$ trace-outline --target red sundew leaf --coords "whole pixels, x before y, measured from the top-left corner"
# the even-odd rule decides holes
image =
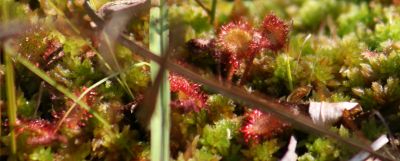
[[[49,145],[58,142],[66,143],[67,141],[66,137],[59,134],[55,132],[56,127],[55,124],[49,121],[42,119],[35,119],[33,120],[18,120],[17,123],[16,129],[17,135],[19,135],[24,132],[30,132],[28,137],[27,140],[27,144],[32,145]]]
[[[62,44],[60,42],[53,40],[51,40],[47,42],[47,46],[45,50],[45,51],[42,56],[44,60],[48,60],[50,56],[51,56],[58,50],[62,47]]]
[[[93,117],[91,113],[90,115],[90,112],[85,109],[84,109],[79,106],[77,106],[77,107],[73,109],[73,111],[69,114],[64,123],[68,128],[77,130],[81,128],[79,127],[85,126],[85,123],[89,118]],[[82,98],[83,103],[84,102],[90,107],[94,105],[97,99],[97,93],[96,91],[92,89]],[[75,95],[80,96],[83,92],[87,90],[87,87],[84,86],[80,91],[76,91],[75,94]],[[73,104],[73,103],[72,99],[69,103]],[[62,115],[66,114],[63,111]]]
[[[74,101],[70,100],[68,100],[66,104],[66,105],[71,108],[66,111],[55,111],[52,113],[53,117],[58,121],[57,131],[61,125],[63,125],[70,130],[76,132],[74,133],[79,133],[81,129],[81,127],[86,126],[86,122],[93,116],[88,110],[84,109],[79,106],[73,107],[74,105]],[[87,104],[88,106],[92,106],[96,103],[97,99],[97,92],[92,89],[87,93],[84,96],[81,100]],[[76,91],[73,93],[77,96],[79,96],[88,89],[84,86],[81,90]],[[73,108],[71,109],[72,106]]]
[[[248,142],[252,141],[257,142],[261,139],[267,139],[277,135],[278,134],[282,133],[285,129],[289,127],[290,125],[282,121],[268,113],[262,113],[261,111],[257,110],[253,110],[251,111],[246,113],[245,116],[246,116],[245,121],[241,129],[241,131],[244,135],[245,141]]]
[[[289,26],[283,21],[273,14],[269,14],[264,18],[263,23],[262,30],[264,38],[265,37],[269,40],[271,44],[270,43],[269,49],[273,50],[274,51],[281,50],[286,45],[288,37],[289,30]]]
[[[251,25],[247,22],[245,21],[239,21],[235,22],[232,22],[222,26],[217,36],[216,41],[218,47],[224,52],[229,54],[233,57],[244,58],[249,53],[250,47],[252,43],[253,37],[253,29]]]
[[[252,43],[250,46],[251,50],[252,51],[254,55],[255,54],[261,50],[261,49],[268,48],[271,46],[271,43],[269,39],[264,38],[262,32],[256,31],[255,33],[254,31]]]
[[[238,21],[229,23],[221,27],[216,39],[215,43],[217,48],[219,49],[222,54],[227,54],[229,60],[228,62],[230,66],[228,70],[227,79],[229,82],[241,63],[241,62],[245,62],[249,67],[256,54],[262,49],[266,47],[270,44],[269,40],[263,37],[262,33],[254,31],[254,29],[248,22],[243,20]]]
[[[170,88],[171,92],[176,92],[179,94],[183,94],[185,95],[179,98],[184,100],[179,100],[172,103],[173,106],[178,107],[187,107],[185,108],[196,107],[192,110],[196,111],[200,108],[204,107],[207,99],[207,95],[203,93],[200,88],[202,86],[200,85],[192,82],[188,80],[183,77],[173,73],[169,74]],[[189,107],[186,106],[191,106]]]

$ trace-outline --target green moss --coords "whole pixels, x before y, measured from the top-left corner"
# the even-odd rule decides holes
[[[378,51],[381,51],[389,47],[390,47],[391,42],[395,42],[400,41],[400,19],[397,15],[396,17],[391,15],[388,15],[392,17],[388,17],[388,21],[389,22],[376,24],[375,29],[373,41],[369,45],[374,49],[375,46]]]
[[[304,154],[297,159],[300,161],[310,161],[314,160],[323,161],[333,161],[338,159],[340,155],[340,150],[335,147],[334,142],[328,139],[321,138],[317,138],[313,143],[307,143],[306,146],[309,152],[308,152]]]
[[[226,119],[216,122],[214,126],[206,125],[204,128],[201,137],[200,141],[203,146],[214,153],[217,154],[224,156],[233,155],[229,153],[229,149],[232,145],[231,143],[232,139],[236,137],[239,133],[239,121],[237,120],[231,120]]]
[[[87,53],[82,49],[88,44],[84,39],[77,37],[68,37],[63,45],[63,50],[65,54],[62,59],[64,65],[59,67],[63,72],[59,73],[60,74],[73,82],[73,86],[89,85],[95,81],[99,80],[103,75],[99,70],[99,68],[95,68],[92,59],[86,55]],[[60,37],[61,41],[64,38]]]
[[[182,29],[186,30],[189,34],[191,30],[193,35],[187,35],[188,37],[185,36],[186,40],[188,40],[194,37],[204,33],[210,31],[212,26],[209,22],[209,18],[207,14],[203,9],[196,5],[192,5],[184,4],[180,6],[176,5],[171,6],[169,14],[169,21],[173,24],[179,25],[179,27],[183,27]]]
[[[219,94],[215,94],[217,95],[210,95],[208,98],[206,103],[208,107],[210,120],[216,121],[219,120],[226,118],[232,118],[234,117],[234,113],[233,112],[235,109],[235,105],[233,101],[233,100],[230,99],[223,96]]]
[[[262,143],[259,144],[255,144],[250,147],[250,149],[245,151],[245,155],[255,161],[273,161],[278,160],[275,156],[274,158],[274,153],[276,153],[281,147],[277,139],[273,139],[273,140],[266,141]]]
[[[221,160],[222,157],[218,155],[210,153],[208,150],[204,149],[196,149],[194,152],[193,157],[188,159],[184,159],[182,155],[176,160],[179,161],[201,161],[217,161]]]
[[[332,95],[331,96],[329,100],[331,101],[329,102],[347,102],[351,100],[351,97],[342,93],[338,92],[336,93],[335,93]]]
[[[332,64],[329,59],[325,58],[327,57],[308,56],[304,58],[304,61],[306,61],[307,69],[308,74],[309,72],[308,82],[320,82],[324,84],[325,84],[330,80],[334,78]]]
[[[124,92],[123,88],[121,87],[119,83],[116,82],[116,80],[108,80],[97,88],[99,92],[103,97],[106,100],[119,100],[123,96]]]
[[[400,75],[398,72],[397,72],[400,67],[400,53],[398,52],[393,52],[395,51],[391,52],[390,51],[389,55],[379,54],[375,57],[369,59],[369,62],[373,71],[377,76],[378,74],[380,79],[386,79],[390,76],[395,76],[399,77]]]
[[[385,133],[386,129],[382,126],[381,125],[382,123],[378,120],[376,120],[373,116],[372,118],[365,120],[362,122],[361,129],[363,133],[368,139],[372,139],[372,140],[377,138],[384,133]]]
[[[294,85],[298,83],[298,79],[299,73],[301,70],[298,65],[295,59],[285,54],[281,54],[283,55],[279,55],[276,59],[275,64],[274,76],[281,81],[286,83],[285,85],[286,87],[289,91],[293,89],[293,85]],[[293,69],[297,69],[296,71]]]
[[[346,6],[345,5],[347,11],[345,11],[339,16],[337,20],[338,26],[338,34],[341,36],[351,33],[355,32],[357,28],[362,28],[366,31],[370,25],[371,27],[371,25],[373,21],[373,16],[371,11],[366,3],[362,3],[360,4],[350,4]]]
[[[29,156],[29,159],[33,161],[53,161],[54,159],[53,152],[52,154],[51,148],[38,147],[40,148],[36,148]]]
[[[378,109],[385,108],[387,109],[392,108],[393,103],[396,104],[397,100],[400,99],[400,95],[399,97],[400,91],[400,81],[398,78],[394,77],[389,77],[386,81],[386,83],[382,83],[381,81],[372,82],[370,87],[368,88],[353,88],[353,93],[357,94],[360,97],[361,101],[360,101],[362,106],[366,109],[372,109],[370,108]]]
[[[125,78],[128,85],[131,89],[133,91],[138,92],[142,91],[147,87],[150,82],[150,74],[148,69],[144,66],[137,66],[133,65],[126,73],[125,72],[122,76]]]
[[[17,19],[28,18],[26,17],[29,10],[29,9],[28,5],[23,3],[17,2],[13,0],[2,0],[0,3],[0,18],[1,22],[6,22],[15,19]]]
[[[34,116],[35,109],[36,107],[35,102],[27,100],[23,95],[24,94],[20,94],[17,98],[18,115],[19,115],[26,118],[30,118]]]
[[[214,57],[216,53],[206,50],[194,54],[183,49],[189,38],[215,38],[216,33],[220,32],[219,26],[228,22],[238,15],[242,15],[252,26],[259,27],[263,16],[272,12],[290,24],[292,19],[291,34],[287,47],[278,52],[265,50],[257,54],[243,89],[256,93],[260,92],[274,99],[285,98],[294,89],[307,85],[311,85],[311,96],[306,96],[303,101],[308,100],[334,102],[355,101],[360,104],[366,113],[376,110],[381,113],[395,137],[399,135],[399,129],[395,125],[399,122],[400,78],[400,7],[392,4],[392,0],[294,0],[290,1],[274,0],[268,1],[262,0],[244,1],[240,4],[232,1],[218,1],[215,23],[211,24],[208,13],[194,1],[176,1],[171,7],[168,17],[170,24],[170,46],[173,53],[170,59],[188,60],[195,68],[197,73],[208,78],[218,70]],[[62,126],[58,133],[68,139],[66,144],[55,141],[51,146],[35,145],[26,145],[27,140],[35,134],[30,131],[21,132],[17,137],[18,149],[17,158],[35,160],[149,160],[150,152],[148,132],[137,129],[146,125],[137,125],[135,108],[147,108],[139,105],[132,107],[130,114],[126,107],[132,103],[131,98],[140,98],[150,85],[150,78],[147,58],[141,58],[128,49],[117,43],[114,53],[122,72],[118,78],[112,78],[95,88],[96,102],[90,107],[99,113],[113,128],[109,129],[95,119],[81,120],[87,126],[79,125],[78,130]],[[25,18],[34,24],[46,24],[44,28],[38,27],[28,31],[36,31],[11,40],[11,45],[23,56],[43,70],[60,85],[70,88],[75,94],[110,74],[104,66],[104,62],[95,55],[92,47],[98,47],[97,33],[92,31],[81,1],[51,0],[59,11],[46,0],[2,0],[0,4],[0,15],[2,22]],[[286,139],[275,138],[262,142],[246,143],[241,134],[243,112],[247,108],[207,87],[202,87],[202,91],[207,95],[206,106],[198,111],[187,111],[173,108],[171,114],[171,156],[179,156],[176,160],[234,160],[279,160],[285,150]],[[45,83],[42,90],[43,98],[35,116],[40,84],[42,80],[24,67],[16,63],[18,119],[25,120],[43,119],[47,121],[58,120],[51,115],[65,110],[72,102]],[[323,137],[294,133],[298,139],[297,151],[300,156],[299,160],[346,160],[355,154],[357,149],[346,147],[343,143]],[[123,32],[133,35],[135,40],[147,46],[149,38],[148,29],[152,24],[148,23],[148,16],[136,17],[127,26]],[[356,123],[368,140],[373,140],[387,132],[383,124],[372,116],[366,118],[356,116]],[[54,61],[49,65],[45,53],[55,42],[61,44],[64,55],[59,58],[50,56]],[[8,128],[1,128],[2,149],[6,152],[10,151],[10,140]],[[341,136],[353,139],[352,131],[341,126],[332,130]],[[91,6],[97,9],[109,0],[90,0]],[[79,26],[80,35],[74,35],[69,28],[70,23]],[[33,12],[29,7],[29,3],[40,3]],[[4,70],[0,65],[0,87],[2,80]],[[210,7],[212,0],[203,1],[206,7]],[[221,69],[231,64],[223,62]],[[188,140],[199,139],[188,145]],[[244,8],[242,13],[238,13],[238,8]],[[128,87],[132,91],[131,96],[127,91]],[[0,103],[4,109],[4,98]],[[10,157],[5,153],[0,157]],[[293,131],[284,131],[289,134]]]
[[[338,9],[337,8],[338,3],[333,0],[306,0],[301,6],[301,7],[298,12],[298,17],[295,17],[295,22],[294,22],[296,27],[307,29],[317,29],[320,25],[321,23],[327,19],[327,16],[332,16],[332,18],[335,18],[335,14],[337,14],[333,12]]]

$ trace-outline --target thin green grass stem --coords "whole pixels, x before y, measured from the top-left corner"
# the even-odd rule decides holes
[[[81,101],[71,92],[66,88],[59,84],[53,79],[46,74],[45,72],[38,68],[33,64],[26,59],[18,55],[16,55],[15,58],[17,61],[23,65],[42,79],[49,84],[55,88],[66,96],[71,99],[79,105],[86,110],[87,110],[101,123],[107,128],[110,128],[110,124],[96,112],[90,108],[87,104]]]
[[[169,105],[170,101],[170,90],[167,72],[165,72],[162,79],[157,96],[157,100],[155,109],[151,119],[150,125],[151,131],[151,160],[156,161],[165,160],[169,160],[169,152],[170,154],[169,146],[170,124],[170,109]],[[152,7],[150,10],[150,50],[156,54],[161,56],[166,54],[168,42],[168,29],[164,27],[167,26],[167,5],[165,0],[158,1],[154,0],[151,4],[159,4],[159,6]],[[159,70],[159,65],[155,62],[151,62],[151,72],[152,80],[154,81]]]
[[[15,129],[17,118],[17,111],[16,94],[15,83],[14,68],[13,63],[9,54],[9,49],[6,45],[5,48],[5,54],[3,54],[6,68],[5,73],[6,94],[7,98],[6,103],[7,101],[7,114],[8,114],[11,142],[11,155],[14,156],[16,155],[17,149],[16,136]]]

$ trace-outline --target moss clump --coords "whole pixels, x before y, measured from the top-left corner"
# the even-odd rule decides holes
[[[399,140],[400,128],[396,126],[400,121],[400,33],[400,7],[397,1],[385,0],[298,0],[286,1],[272,0],[234,1],[222,0],[217,3],[215,15],[211,10],[212,1],[169,1],[170,9],[167,17],[170,28],[169,45],[170,61],[192,70],[206,79],[213,78],[221,84],[235,85],[261,100],[267,99],[283,105],[297,115],[309,116],[308,105],[311,101],[336,102],[357,102],[362,106],[362,112],[344,111],[336,124],[326,126],[343,137],[350,138],[356,137],[371,141],[385,133],[391,133],[395,143]],[[154,99],[145,95],[151,88],[149,59],[137,55],[139,51],[131,51],[117,41],[105,52],[98,50],[108,44],[101,44],[101,31],[90,16],[82,1],[4,0],[0,2],[0,29],[6,22],[27,21],[38,26],[12,36],[0,38],[31,63],[33,70],[29,70],[15,59],[17,112],[16,138],[18,153],[11,157],[11,137],[8,125],[7,112],[1,112],[1,149],[7,153],[0,153],[1,158],[26,160],[150,160],[150,137],[145,125],[137,119],[143,116],[142,109],[148,110],[147,101]],[[280,160],[286,151],[288,136],[292,135],[298,139],[296,150],[299,156],[298,160],[346,160],[358,152],[335,140],[297,131],[297,127],[289,124],[290,120],[282,120],[271,113],[263,113],[246,104],[224,96],[217,91],[176,73],[170,73],[171,111],[171,134],[170,143],[172,160]],[[149,38],[148,29],[155,24],[148,23],[148,15],[134,17],[122,32],[143,46],[147,46]],[[58,91],[58,87],[67,87],[66,93],[80,98],[90,108],[86,110]],[[0,63],[0,96],[4,96],[8,88],[3,88],[5,68]],[[56,83],[48,84],[35,74],[35,70],[42,71]],[[97,10],[109,0],[93,1],[89,4]],[[117,62],[118,71],[112,71],[105,62]],[[7,98],[0,97],[0,108],[6,109]],[[106,53],[111,53],[114,60],[103,60]],[[0,55],[5,54],[4,47],[0,47]],[[375,114],[380,114],[384,120],[378,120]],[[2,30],[0,36],[8,33]]]

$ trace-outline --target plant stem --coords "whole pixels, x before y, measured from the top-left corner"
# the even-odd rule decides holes
[[[291,70],[290,61],[288,54],[286,58],[287,72],[288,82],[289,90],[292,91],[293,91],[293,82]]]
[[[249,71],[250,73],[253,63],[254,58],[255,60],[255,55],[253,54],[251,54],[251,56],[246,62],[246,64],[244,72],[238,83],[239,86],[243,86],[246,82],[249,76]]]
[[[9,122],[11,141],[11,150],[12,156],[15,156],[17,151],[16,137],[15,130],[16,123],[17,117],[17,110],[16,97],[15,84],[14,69],[12,61],[7,47],[5,47],[5,54],[3,54],[6,68],[5,73],[5,78],[7,101],[8,116]]]
[[[216,12],[217,0],[213,0],[212,2],[211,11],[211,16],[210,23],[213,24],[214,24],[215,16]]]
[[[170,119],[170,109],[169,105],[170,101],[170,90],[167,71],[162,76],[161,82],[157,96],[155,109],[151,119],[151,159],[154,161],[165,160],[169,160],[169,152],[170,154],[169,145]],[[161,56],[166,55],[168,43],[168,39],[167,16],[168,12],[167,5],[165,0],[152,0],[152,4],[156,4],[160,6],[151,7],[150,12],[150,50],[156,54]],[[156,77],[158,71],[161,70],[159,65],[155,62],[151,62],[151,72],[152,80],[154,81]]]
[[[206,11],[209,16],[211,17],[211,10],[210,10],[199,0],[195,0],[195,1],[202,9]]]

